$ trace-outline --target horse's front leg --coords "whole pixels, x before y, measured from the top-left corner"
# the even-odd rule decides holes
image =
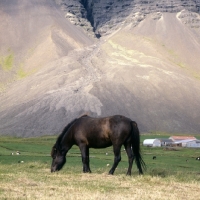
[[[90,167],[89,164],[89,147],[87,145],[83,144],[79,145],[79,147],[81,152],[82,158],[83,168],[83,172],[86,173],[91,173]]]
[[[113,145],[114,155],[115,155],[114,159],[114,163],[112,167],[109,172],[109,174],[113,174],[115,170],[118,165],[118,164],[121,160],[121,154],[120,149],[121,151],[121,146],[118,146],[114,147]]]

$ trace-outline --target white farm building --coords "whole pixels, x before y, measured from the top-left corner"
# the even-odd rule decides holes
[[[180,141],[180,142],[182,145],[182,147],[196,148],[200,148],[200,140],[183,140],[185,141]]]
[[[145,139],[143,142],[143,146],[156,147],[161,147],[161,141],[158,139]]]

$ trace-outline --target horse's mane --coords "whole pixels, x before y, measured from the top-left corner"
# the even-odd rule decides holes
[[[56,146],[58,146],[61,142],[65,134],[72,125],[72,124],[78,119],[76,118],[70,122],[63,130],[62,132],[58,137],[56,142]]]
[[[77,118],[76,118],[69,123],[63,130],[61,134],[58,136],[55,146],[58,147],[60,144],[65,134],[75,122],[77,119],[88,116],[89,115],[82,115],[81,117]]]

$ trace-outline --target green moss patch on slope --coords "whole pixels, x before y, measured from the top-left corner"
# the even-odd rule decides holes
[[[9,71],[13,68],[14,62],[14,53],[12,52],[11,51],[8,55],[0,57],[0,64],[3,70],[8,71]]]

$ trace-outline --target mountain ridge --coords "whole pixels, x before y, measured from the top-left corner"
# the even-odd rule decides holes
[[[176,13],[182,10],[186,9],[191,12],[200,13],[200,1],[186,0],[178,0],[174,1],[164,0],[160,1],[156,0],[150,0],[146,1],[136,0],[132,1],[132,0],[115,1],[113,0],[107,1],[81,0],[83,1],[73,0],[54,0],[62,9],[65,13],[66,18],[67,18],[74,24],[85,28],[87,31],[95,33],[97,37],[101,37],[101,35],[109,34],[111,29],[115,30],[117,25],[121,23],[126,24],[128,19],[128,24],[130,20],[135,20],[135,25],[147,15],[151,13],[157,13],[161,12]],[[89,26],[88,21],[90,24]]]

